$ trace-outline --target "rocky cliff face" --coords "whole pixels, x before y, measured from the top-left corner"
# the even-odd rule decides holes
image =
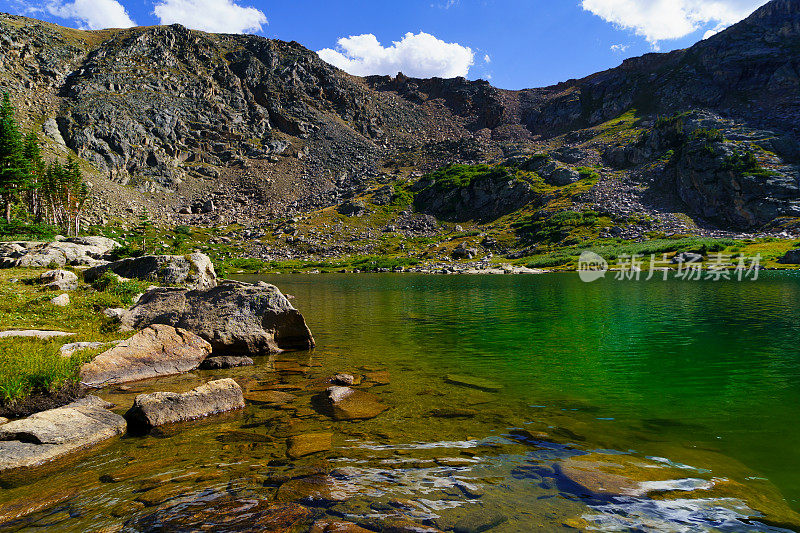
[[[547,88],[518,91],[500,90],[483,81],[348,76],[299,45],[252,36],[216,35],[169,26],[83,32],[11,15],[0,15],[0,89],[12,92],[31,125],[44,131],[51,153],[75,152],[85,161],[94,181],[97,212],[124,215],[146,208],[159,219],[203,223],[252,220],[340,203],[364,191],[366,184],[416,170],[427,171],[452,162],[488,162],[555,149],[593,151],[626,168],[637,168],[649,161],[654,144],[637,144],[638,138],[610,140],[598,135],[600,126],[635,109],[651,139],[661,134],[647,125],[656,117],[697,109],[731,122],[728,131],[769,140],[767,149],[758,142],[761,165],[778,174],[749,181],[717,170],[738,147],[719,145],[715,161],[685,153],[662,175],[662,185],[696,213],[722,223],[754,228],[778,216],[796,216],[797,139],[800,116],[800,0],[773,0],[742,22],[686,50],[625,60],[621,67]],[[211,201],[212,209],[192,210],[191,205]],[[179,213],[195,213],[184,220]]]

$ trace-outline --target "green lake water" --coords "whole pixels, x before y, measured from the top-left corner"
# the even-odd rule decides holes
[[[343,517],[366,526],[399,516],[447,530],[479,509],[504,517],[492,531],[794,531],[800,504],[800,274],[762,271],[759,281],[732,282],[603,280],[586,285],[574,274],[507,276],[348,275],[277,275],[242,279],[270,281],[292,296],[318,341],[315,351],[257,359],[255,367],[193,374],[136,385],[130,391],[108,390],[103,396],[126,408],[137,393],[153,390],[186,390],[206,379],[231,376],[248,389],[279,387],[299,397],[290,407],[251,405],[242,412],[143,437],[126,437],[55,472],[5,482],[0,497],[0,517],[22,507],[56,487],[69,495],[8,527],[12,530],[38,530],[44,525],[62,531],[115,530],[133,531],[176,530],[183,507],[221,498],[276,498],[276,475],[302,468],[335,468],[333,478],[349,496],[345,502],[312,505],[314,517]],[[390,376],[367,389],[391,407],[387,412],[364,422],[335,422],[312,410],[312,396],[324,388],[326,378],[340,371]],[[322,430],[333,432],[334,449],[320,456],[285,462],[285,436]],[[494,382],[489,391],[457,385],[446,377],[453,374]],[[606,461],[624,466],[606,479],[585,473]],[[646,494],[629,488],[623,477],[659,489]],[[154,483],[169,486],[162,498],[148,498]],[[597,490],[620,482],[624,490]],[[407,509],[399,514],[397,500],[406,501]]]

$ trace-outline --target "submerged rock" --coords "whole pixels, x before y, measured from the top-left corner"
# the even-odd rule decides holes
[[[454,533],[481,533],[492,529],[506,522],[508,518],[497,510],[487,509],[479,509],[466,514],[464,517],[457,521],[453,528]]]
[[[336,420],[353,420],[374,418],[389,408],[382,403],[376,395],[366,392],[340,386],[333,386],[328,388],[321,399],[321,409]]]
[[[372,531],[361,527],[354,523],[337,520],[322,519],[315,522],[310,529],[310,533],[372,533]]]
[[[282,484],[277,491],[275,499],[280,502],[294,501],[319,505],[326,505],[331,503],[344,501],[348,499],[349,495],[342,483],[331,476],[327,475],[314,475],[306,477],[292,479]]]
[[[209,357],[202,362],[200,366],[201,369],[210,370],[223,369],[254,365],[254,361],[250,357],[242,356],[217,356],[215,357]]]
[[[330,450],[332,447],[332,433],[310,433],[292,436],[287,439],[287,456],[292,459],[298,459],[298,458]]]
[[[84,273],[84,279],[89,283],[93,282],[107,272],[112,272],[122,277],[161,283],[165,285],[180,285],[198,289],[207,289],[217,286],[217,278],[213,264],[208,256],[200,253],[194,253],[184,256],[165,255],[161,256],[152,255],[133,258],[128,258],[88,269]]]
[[[150,290],[142,296],[137,304],[119,316],[123,326],[138,329],[154,324],[164,324],[191,331],[208,341],[214,349],[229,355],[269,354],[289,350],[304,350],[314,347],[314,340],[304,319],[277,287],[265,284],[255,285],[226,283],[207,290],[191,290],[172,288],[159,288]]]
[[[497,392],[502,389],[502,385],[492,381],[476,377],[463,375],[450,374],[446,376],[445,380],[449,383],[463,386],[491,392]]]
[[[272,501],[224,497],[209,501],[206,496],[194,502],[182,503],[164,509],[160,509],[151,514],[135,520],[131,523],[137,531],[203,531],[208,530],[231,531],[257,531],[267,533],[274,533],[291,531],[304,520],[308,518],[310,513],[305,507],[292,503],[276,503]]]
[[[185,330],[155,323],[132,337],[96,357],[81,368],[80,379],[82,384],[89,387],[101,387],[186,372],[197,369],[211,352],[211,345],[200,337]]]
[[[127,426],[124,418],[107,410],[109,404],[95,397],[88,397],[63,407],[34,414],[24,419],[9,422],[0,426],[0,471],[39,465],[70,453],[87,448],[124,433]]]
[[[183,394],[168,392],[159,392],[141,395],[137,396],[131,409],[124,416],[131,425],[140,428],[150,428],[173,423],[191,420],[242,408],[245,404],[242,390],[234,380],[228,378],[209,382]]]

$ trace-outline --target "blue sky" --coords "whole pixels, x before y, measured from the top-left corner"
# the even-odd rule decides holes
[[[657,50],[666,51],[687,46],[745,17],[766,0],[406,0],[399,2],[352,0],[295,0],[291,1],[245,0],[0,0],[0,9],[70,26],[88,29],[177,22],[200,30],[253,33],[272,38],[298,41],[332,63],[355,74],[394,74],[398,70],[421,77],[465,75],[471,79],[489,79],[494,86],[511,89],[544,86],[617,66],[625,58]]]

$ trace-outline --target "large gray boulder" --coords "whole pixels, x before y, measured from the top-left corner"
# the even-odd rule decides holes
[[[78,266],[94,266],[105,263],[106,256],[115,248],[121,246],[116,241],[103,237],[74,237],[54,242],[37,242],[29,241],[7,242],[0,243],[0,268],[21,267],[47,267],[53,265],[60,267],[67,265]]]
[[[0,471],[36,466],[76,451],[84,449],[124,433],[128,425],[123,417],[107,410],[110,405],[98,398],[90,396],[61,408],[40,412],[23,419],[10,422],[0,426]]]
[[[232,379],[228,378],[209,382],[185,393],[159,392],[144,394],[137,396],[131,409],[126,413],[125,417],[132,426],[141,429],[145,429],[173,423],[192,420],[237,409],[243,408],[245,404],[242,388]]]
[[[157,256],[145,256],[134,258],[128,258],[103,265],[87,269],[84,274],[85,281],[91,283],[99,278],[105,273],[110,271],[124,278],[131,278],[160,283],[166,285],[178,285],[201,289],[211,288],[217,286],[217,276],[212,262],[209,257],[201,253],[194,253],[184,256],[167,255]]]
[[[99,355],[80,369],[80,380],[84,386],[96,388],[157,377],[182,373],[197,369],[211,352],[211,345],[200,337],[185,330],[161,324],[155,324]]]
[[[131,309],[121,313],[120,320],[123,327],[138,329],[154,324],[164,324],[187,330],[198,335],[210,343],[215,353],[226,355],[253,355],[277,353],[282,351],[311,349],[316,344],[301,313],[295,309],[277,287],[267,284],[254,285],[235,283],[226,283],[207,290],[191,290],[175,288],[156,288],[145,293]]]
[[[800,264],[800,248],[796,248],[798,249],[793,249],[788,252],[782,257],[778,259],[778,263],[783,264],[797,265]]]

